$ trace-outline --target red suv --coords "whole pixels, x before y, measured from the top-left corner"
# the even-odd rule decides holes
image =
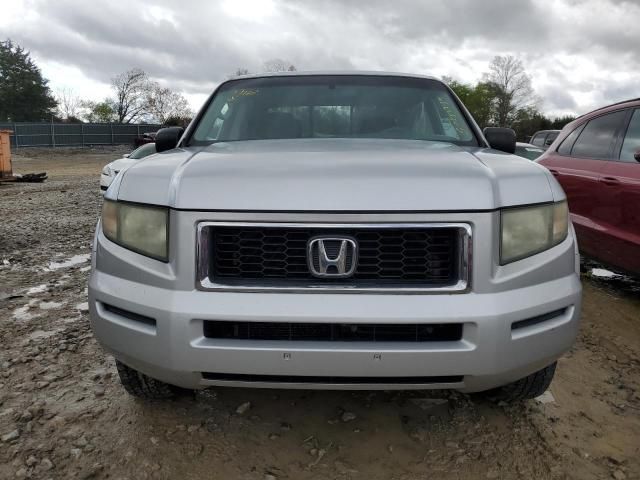
[[[554,142],[538,160],[552,172],[566,192],[573,224],[577,233],[581,252],[616,269],[640,276],[640,99],[634,99],[599,109],[580,117],[565,127]]]

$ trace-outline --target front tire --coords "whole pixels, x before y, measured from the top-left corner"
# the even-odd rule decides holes
[[[185,391],[185,390],[163,382],[148,376],[116,360],[116,366],[122,386],[131,395],[146,400],[165,400],[174,398],[180,393]]]
[[[556,370],[557,362],[556,362],[528,376],[509,384],[487,392],[489,396],[497,400],[509,403],[522,401],[535,398],[543,394],[549,387],[553,379]]]

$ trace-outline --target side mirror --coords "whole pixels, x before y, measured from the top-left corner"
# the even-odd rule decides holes
[[[634,159],[639,162],[640,162],[640,149],[636,151],[634,155]]]
[[[177,145],[185,130],[181,127],[169,127],[158,130],[155,140],[156,148],[156,152],[161,152],[169,150],[176,148]]]
[[[121,157],[125,158],[129,158],[130,156],[130,154],[123,154],[123,156]]]
[[[484,127],[483,133],[491,148],[509,153],[514,153],[516,146],[516,135],[513,129],[497,127]]]

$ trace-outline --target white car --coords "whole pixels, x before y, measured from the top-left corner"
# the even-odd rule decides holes
[[[156,153],[155,143],[148,143],[139,147],[129,154],[125,154],[122,158],[116,160],[106,165],[102,170],[100,180],[100,188],[102,192],[106,191],[113,180],[121,170],[130,166],[135,163],[135,161]]]

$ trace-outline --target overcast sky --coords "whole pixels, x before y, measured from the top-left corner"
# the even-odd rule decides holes
[[[1,3],[0,38],[10,38],[30,51],[55,91],[66,86],[84,98],[101,99],[109,94],[109,79],[118,73],[137,66],[161,83],[184,93],[196,111],[216,84],[240,67],[258,72],[265,60],[280,58],[292,62],[299,70],[344,69],[400,71],[440,76],[447,75],[468,83],[479,80],[493,56],[511,54],[520,58],[531,76],[536,93],[543,99],[539,107],[547,114],[582,113],[607,103],[640,96],[640,0],[362,0],[223,0],[219,1],[161,0],[142,2],[131,0],[101,2],[81,0],[15,0]]]

